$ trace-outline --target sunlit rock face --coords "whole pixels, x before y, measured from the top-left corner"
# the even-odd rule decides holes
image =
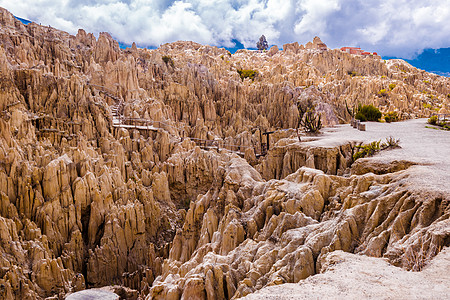
[[[449,112],[449,80],[414,68],[402,61],[383,61],[375,57],[362,57],[330,49],[318,38],[306,45],[292,44],[262,52],[242,50],[232,55],[224,49],[187,42],[166,44],[155,50],[133,48],[122,51],[108,33],[101,33],[98,39],[81,29],[76,36],[32,23],[25,26],[4,9],[0,10],[0,299],[42,298],[63,295],[88,288],[114,285],[116,293],[124,297],[147,297],[151,299],[220,299],[244,296],[265,286],[298,281],[317,273],[327,253],[337,250],[387,257],[397,265],[408,268],[420,242],[425,257],[433,257],[448,241],[448,198],[434,191],[410,192],[408,184],[407,163],[394,171],[383,165],[375,166],[378,176],[358,163],[352,166],[355,143],[349,140],[327,147],[309,145],[298,141],[296,130],[298,123],[297,102],[311,99],[326,126],[350,121],[345,105],[374,104],[384,112],[397,111],[402,119],[428,116],[432,111]],[[197,139],[214,140],[243,149],[239,155],[222,148],[209,150],[201,149]],[[116,117],[153,121],[149,129],[114,125]],[[261,133],[273,130],[267,155],[260,156]],[[240,79],[237,69],[257,71],[254,79]]]

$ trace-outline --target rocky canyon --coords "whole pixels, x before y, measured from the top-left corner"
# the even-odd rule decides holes
[[[402,60],[383,60],[377,56],[354,55],[326,47],[318,37],[304,45],[293,43],[264,52],[240,50],[232,54],[225,49],[183,41],[165,44],[154,50],[132,47],[124,49],[106,32],[96,36],[80,29],[76,35],[33,23],[24,25],[6,10],[0,10],[0,299],[60,299],[80,290],[110,286],[122,299],[237,299],[274,286],[306,282],[337,264],[339,255],[350,261],[354,254],[421,275],[435,256],[448,253],[450,243],[449,132],[425,128],[426,119],[433,113],[450,114],[450,79],[417,69]],[[401,123],[368,123],[366,132],[351,128],[348,107],[371,104],[385,113],[396,111]],[[297,103],[312,100],[325,127],[322,133],[314,136],[297,132],[299,113]],[[400,149],[387,150],[373,157],[353,160],[359,145],[391,136],[400,138]],[[240,70],[254,70],[254,78],[240,77]]]

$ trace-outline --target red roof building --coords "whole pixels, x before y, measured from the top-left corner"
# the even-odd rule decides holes
[[[372,55],[376,56],[379,55],[375,52],[372,53],[370,52],[365,51],[358,47],[341,47],[340,50],[347,53],[357,55],[365,55],[363,56]]]

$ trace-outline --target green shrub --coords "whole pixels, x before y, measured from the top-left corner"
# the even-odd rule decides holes
[[[389,85],[389,89],[392,90],[396,87],[396,84],[392,83],[390,84]]]
[[[363,113],[361,112],[357,112],[355,116],[355,119],[360,120],[362,122],[368,121],[367,120],[367,119]]]
[[[400,139],[396,139],[391,136],[387,138],[386,137],[386,141],[380,144],[381,140],[372,142],[368,144],[364,145],[360,145],[354,146],[358,149],[362,149],[353,154],[353,159],[354,161],[360,158],[363,158],[368,156],[372,156],[377,152],[388,149],[400,148],[399,143],[400,145]]]
[[[397,112],[391,111],[386,114],[385,115],[385,121],[388,123],[393,122],[397,122],[399,119]]]
[[[366,157],[367,156],[371,156],[375,154],[376,152],[380,151],[380,141],[375,141],[371,143],[366,145],[359,145],[355,147],[361,149],[360,151],[356,152],[353,156],[353,160],[357,160],[357,159]]]
[[[450,100],[450,94],[447,94],[447,98],[449,98]]]
[[[257,75],[257,71],[249,69],[247,70],[242,69],[238,69],[237,71],[239,74],[241,79],[244,80],[246,78],[250,78],[253,82],[256,75]]]
[[[379,97],[386,96],[387,96],[387,92],[386,89],[382,89],[377,93]]]
[[[428,119],[428,123],[432,125],[437,125],[438,119],[439,118],[435,115],[433,116],[432,116]]]
[[[400,139],[396,139],[391,136],[385,139],[387,140],[380,145],[381,149],[382,150],[389,149],[400,148],[399,143],[400,145]]]
[[[382,114],[379,109],[375,107],[372,105],[365,105],[363,106],[358,108],[358,112],[355,117],[355,118],[360,120],[363,121],[362,116],[363,115],[367,121],[378,121],[382,116]],[[359,116],[360,118],[357,117]]]

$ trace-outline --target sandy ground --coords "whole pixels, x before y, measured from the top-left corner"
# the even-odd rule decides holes
[[[391,136],[396,139],[400,139],[400,149],[382,151],[371,159],[385,162],[389,162],[395,160],[407,160],[420,165],[410,167],[411,179],[417,188],[437,189],[450,193],[450,131],[438,130],[427,128],[427,119],[415,119],[406,121],[391,123],[365,122],[366,126],[366,131],[360,131],[347,124],[323,129],[323,134],[316,140],[307,143],[319,146],[333,146],[340,145],[348,141],[360,141],[365,143],[380,140],[384,141],[387,137]]]
[[[95,289],[88,289],[84,290],[74,293],[68,295],[65,299],[68,300],[118,300],[119,296],[111,291],[108,290],[109,286],[105,288]]]
[[[326,257],[331,266],[323,273],[312,276],[296,284],[291,283],[267,287],[240,299],[250,300],[257,299],[384,299],[450,299],[450,248],[447,247],[436,256],[429,265],[420,272],[412,272],[390,265],[386,260],[338,251],[332,252]]]

